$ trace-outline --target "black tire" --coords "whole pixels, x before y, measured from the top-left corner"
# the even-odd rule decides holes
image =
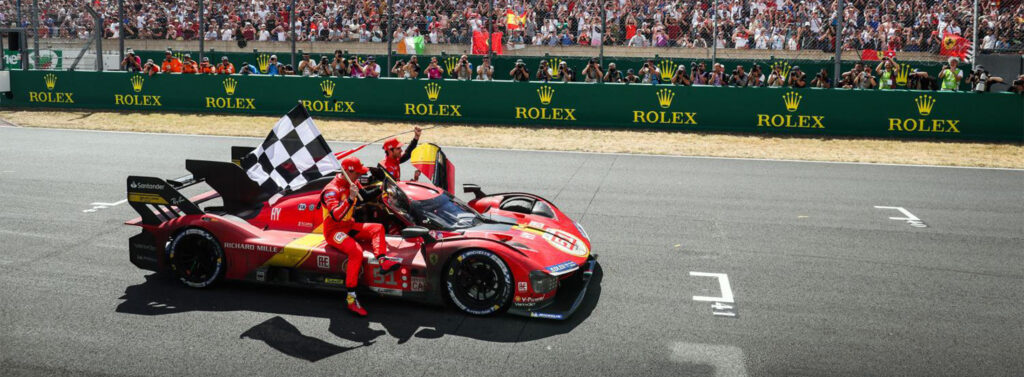
[[[170,243],[168,249],[168,262],[172,273],[186,286],[194,288],[205,288],[211,286],[222,278],[226,267],[223,248],[213,235],[207,231],[199,228],[190,228],[176,234]]]
[[[445,271],[444,280],[447,290],[447,298],[463,312],[473,315],[484,316],[499,313],[508,309],[513,295],[513,278],[510,270],[504,261],[492,252],[480,249],[472,249],[461,252],[450,260],[448,267]]]

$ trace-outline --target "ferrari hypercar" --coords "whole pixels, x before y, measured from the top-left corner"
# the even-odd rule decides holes
[[[468,314],[485,316],[504,312],[538,318],[567,319],[579,306],[598,263],[585,229],[541,196],[525,193],[486,194],[476,185],[466,184],[463,189],[474,198],[467,203],[452,194],[454,168],[446,158],[439,158],[425,172],[432,182],[395,181],[376,168],[360,179],[367,185],[379,185],[379,194],[362,202],[355,212],[355,221],[384,224],[388,255],[401,260],[401,267],[384,274],[368,250],[360,275],[360,287],[380,295],[433,304],[449,304]],[[186,160],[185,167],[190,174],[174,179],[139,176],[127,177],[127,202],[141,216],[125,224],[140,227],[142,231],[129,239],[129,261],[139,268],[169,274],[191,288],[207,288],[224,279],[344,291],[346,255],[326,244],[322,232],[323,210],[319,203],[319,192],[333,177],[318,178],[293,191],[267,195],[236,162],[251,148],[233,147],[233,162]],[[180,190],[204,183],[213,189],[186,199]]]

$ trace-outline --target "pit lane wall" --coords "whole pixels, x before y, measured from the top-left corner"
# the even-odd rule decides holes
[[[999,93],[954,93],[907,91],[867,91],[767,88],[732,88],[570,83],[463,82],[448,80],[359,79],[343,78],[186,75],[164,75],[150,76],[117,72],[73,72],[11,71],[12,96],[0,98],[0,106],[246,114],[283,115],[299,100],[317,117],[411,121],[616,128],[625,129],[730,132],[925,139],[972,140],[1024,142],[1024,96]]]

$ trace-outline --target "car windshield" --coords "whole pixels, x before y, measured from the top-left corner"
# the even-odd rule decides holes
[[[412,202],[412,213],[415,218],[417,224],[424,226],[431,229],[437,229],[450,230],[468,228],[478,224],[480,220],[478,213],[470,207],[457,198],[447,193],[444,193],[431,199]]]

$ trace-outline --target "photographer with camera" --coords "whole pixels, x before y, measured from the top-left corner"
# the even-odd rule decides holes
[[[558,74],[553,76],[552,75],[552,79],[564,82],[570,82],[575,81],[575,74],[573,70],[569,67],[565,61],[561,61],[559,64]]]
[[[747,84],[748,87],[760,87],[764,86],[765,78],[761,70],[760,65],[755,63],[752,68],[752,69],[748,75]]]
[[[810,82],[811,87],[818,88],[824,88],[826,89],[831,87],[831,81],[825,68],[822,68],[816,75],[814,79]]]
[[[876,72],[879,76],[878,83],[878,89],[884,90],[891,89],[894,85],[894,79],[898,74],[899,64],[897,64],[893,58],[885,57],[883,59],[876,68]]]
[[[304,52],[302,55],[302,59],[299,63],[298,70],[304,78],[313,75],[317,72],[316,69],[316,64],[312,61],[308,52]]]
[[[859,89],[872,89],[877,87],[877,82],[871,72],[871,68],[864,66],[860,72],[856,74],[854,79],[855,87]]]
[[[366,64],[362,66],[362,72],[364,78],[379,78],[380,74],[380,67],[375,60],[375,56],[367,56]]]
[[[788,82],[788,86],[792,88],[802,88],[806,87],[806,75],[801,70],[799,66],[793,66],[789,76]]]
[[[642,78],[642,83],[656,85],[658,84],[661,76],[660,71],[654,63],[653,59],[648,59],[640,70],[639,74]]]
[[[691,71],[690,80],[692,85],[707,85],[707,76],[704,71],[706,67],[704,63],[691,62]]]
[[[194,74],[198,73],[199,69],[198,65],[191,57],[187,52],[184,56],[184,60],[182,63],[182,74]]]
[[[394,66],[392,67],[390,71],[393,77],[404,77],[405,73],[404,67],[405,63],[403,59],[398,59]]]
[[[451,75],[460,80],[465,80],[467,81],[472,79],[472,67],[468,60],[468,58],[466,55],[462,55],[459,59],[454,70]]]
[[[582,73],[584,76],[584,81],[590,83],[601,82],[604,76],[601,67],[596,58],[591,58],[587,65],[584,69]]]
[[[717,87],[727,86],[728,84],[727,79],[725,75],[724,69],[724,65],[716,62],[713,66],[712,71],[708,75],[708,84]]]
[[[635,75],[634,70],[631,68],[627,70],[626,75],[623,79],[623,82],[627,84],[636,83],[640,83],[640,80],[641,81],[639,77]]]
[[[731,86],[739,87],[743,87],[747,86],[748,76],[745,72],[742,65],[738,65],[734,70],[730,76],[728,83]]]
[[[938,79],[941,82],[940,91],[955,91],[959,89],[960,82],[963,78],[963,71],[958,68],[959,59],[955,57],[950,57],[938,75]]]
[[[204,56],[199,66],[199,74],[215,74],[215,68],[209,61],[209,56]]]
[[[430,61],[428,65],[425,69],[426,74],[428,79],[433,80],[438,80],[442,79],[443,71],[439,66],[438,61],[436,57],[431,57]]]
[[[1013,81],[1010,87],[1007,92],[1018,94],[1024,94],[1024,74],[1019,76]]]
[[[149,76],[153,76],[155,74],[160,73],[160,66],[154,63],[153,59],[147,59],[146,65],[145,63],[141,71]]]
[[[225,74],[229,75],[235,73],[235,69],[234,65],[230,62],[226,56],[222,56],[221,61],[216,67],[216,74]]]
[[[333,72],[331,66],[327,57],[322,55],[319,62],[316,66],[315,73],[319,76],[326,77],[331,76]]]
[[[482,81],[489,81],[493,80],[493,75],[494,69],[490,62],[490,57],[484,57],[481,64],[477,69],[477,75],[476,79]]]
[[[683,64],[679,64],[671,80],[672,85],[679,85],[690,86],[691,82],[685,71],[685,67]]]
[[[976,92],[990,92],[993,84],[999,84],[1004,83],[1004,79],[1002,77],[992,76],[990,74],[982,65],[977,65],[974,70],[969,76],[967,80],[968,85]]]
[[[254,75],[258,75],[259,73],[258,68],[254,67],[256,66],[251,65],[247,62],[243,62],[239,69],[239,73],[246,76],[251,74]]]
[[[513,81],[520,82],[528,82],[530,75],[525,66],[525,64],[522,59],[517,59],[514,68],[510,71],[510,75]]]
[[[403,78],[412,79],[416,79],[420,73],[421,70],[418,64],[418,57],[414,55],[410,57],[408,62],[404,64],[403,68],[404,70]]]
[[[133,49],[129,48],[126,51],[127,54],[120,64],[120,67],[124,70],[128,72],[139,72],[143,70],[143,67],[141,63],[141,59],[135,55]]]
[[[623,81],[622,77],[621,72],[617,70],[617,67],[615,63],[609,63],[608,70],[605,74],[603,78],[603,82],[610,83],[620,83]]]
[[[548,66],[548,62],[545,60],[541,60],[536,74],[536,79],[544,82],[548,82],[552,77],[550,70]]]
[[[331,67],[336,76],[341,77],[347,76],[349,73],[349,68],[346,60],[343,56],[342,50],[335,50],[333,59],[331,63]]]

